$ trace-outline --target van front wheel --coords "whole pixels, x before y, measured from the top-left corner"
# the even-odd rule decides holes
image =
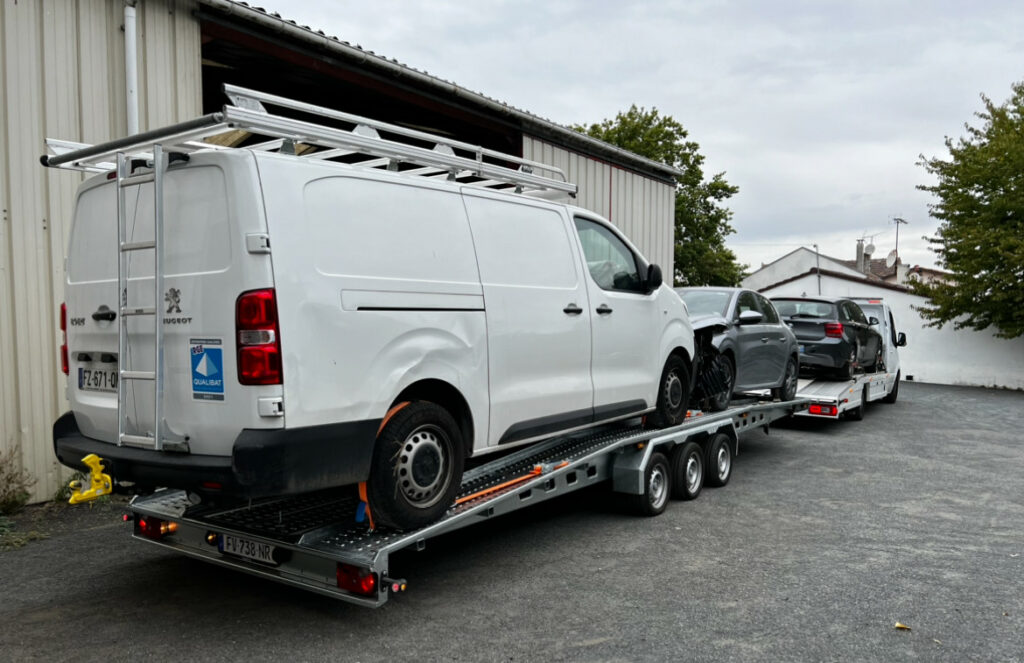
[[[401,530],[416,529],[438,520],[453,502],[460,485],[463,470],[464,450],[461,432],[451,415],[439,405],[425,401],[415,401],[398,411],[387,421],[376,442],[367,488],[367,496],[375,523]]]
[[[658,391],[656,411],[648,415],[647,421],[653,428],[662,428],[681,424],[686,418],[690,400],[690,373],[686,361],[678,355],[672,355],[667,360],[662,373]]]

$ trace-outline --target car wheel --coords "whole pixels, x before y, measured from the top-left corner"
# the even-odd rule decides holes
[[[713,487],[725,486],[731,477],[732,462],[733,458],[731,442],[729,436],[723,433],[717,433],[711,437],[706,446],[705,453],[705,485]]]
[[[672,488],[671,477],[668,458],[662,453],[654,452],[649,460],[644,473],[644,491],[641,495],[628,495],[634,511],[643,516],[657,516],[664,512],[668,504]]]
[[[789,401],[794,399],[797,391],[798,377],[798,369],[797,360],[791,356],[787,361],[782,383],[779,387],[772,390],[772,397],[782,401]]]
[[[461,483],[464,458],[464,450],[461,432],[452,416],[442,406],[426,401],[415,401],[398,411],[386,423],[377,438],[367,488],[367,496],[375,523],[400,530],[419,528],[439,519],[453,502]]]
[[[674,447],[671,455],[672,485],[672,495],[675,499],[684,500],[692,500],[699,496],[704,482],[704,457],[702,449],[695,442],[688,442]]]
[[[709,399],[709,409],[712,411],[721,411],[726,409],[731,401],[732,395],[736,382],[736,370],[733,361],[729,356],[722,354],[717,354],[714,365],[716,370],[720,371],[726,386],[723,390]]]
[[[898,371],[895,378],[895,381],[890,392],[882,399],[883,403],[892,404],[896,402],[898,396],[900,380],[901,376],[900,372]]]
[[[679,355],[672,355],[666,362],[660,379],[656,410],[647,417],[649,425],[656,428],[660,428],[677,425],[685,421],[690,398],[690,373],[686,362]]]

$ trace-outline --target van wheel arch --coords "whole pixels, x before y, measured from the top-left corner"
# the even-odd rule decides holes
[[[460,392],[454,386],[442,380],[434,379],[425,379],[414,383],[405,388],[394,400],[389,409],[400,403],[420,400],[432,402],[442,407],[450,414],[457,424],[464,440],[465,457],[471,456],[474,444],[474,427],[471,411],[467,402]]]

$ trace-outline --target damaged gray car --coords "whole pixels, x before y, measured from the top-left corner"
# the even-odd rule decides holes
[[[727,407],[734,394],[771,389],[773,398],[785,401],[795,399],[799,369],[799,345],[793,332],[781,319],[771,302],[756,292],[739,288],[711,287],[675,288],[687,306],[695,336],[695,349],[701,361],[695,387],[694,402],[701,402],[706,409],[717,412]]]

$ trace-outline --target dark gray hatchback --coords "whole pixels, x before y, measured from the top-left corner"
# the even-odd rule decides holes
[[[772,300],[781,317],[793,330],[800,344],[800,368],[827,372],[845,380],[860,371],[875,372],[881,365],[883,347],[880,335],[870,326],[879,322],[873,318],[867,318],[857,303],[848,298],[819,297],[776,297]]]

